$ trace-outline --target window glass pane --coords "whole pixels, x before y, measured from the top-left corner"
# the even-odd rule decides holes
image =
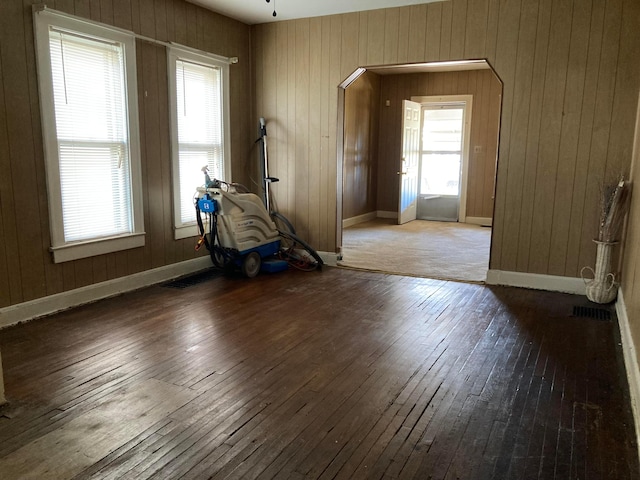
[[[441,109],[427,109],[423,110],[424,117],[423,126],[423,151],[460,151],[462,143],[462,128],[463,108],[443,108]]]
[[[127,120],[123,45],[84,37],[52,29],[49,35],[61,188],[64,235],[65,242],[70,242],[133,232],[131,198],[130,163],[127,133]]]
[[[464,108],[457,106],[436,106],[423,109],[422,147],[420,193],[430,195],[459,195],[462,147],[462,137]]]
[[[177,59],[176,64],[176,93],[178,142],[180,205],[180,220],[183,224],[195,222],[195,210],[193,204],[194,189],[203,184],[202,166],[208,166],[211,178],[224,179],[224,160],[221,91],[221,71],[219,67],[208,66]]]
[[[461,156],[457,154],[422,154],[422,169],[420,193],[432,195],[459,195],[460,164]]]

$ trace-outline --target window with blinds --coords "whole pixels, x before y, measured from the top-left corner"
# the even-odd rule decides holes
[[[171,85],[173,131],[174,203],[176,239],[196,235],[194,197],[196,188],[204,184],[203,166],[208,168],[210,177],[230,181],[230,174],[227,162],[228,154],[224,134],[225,130],[224,89],[227,64],[189,51],[173,48],[169,55]]]
[[[50,29],[51,62],[58,146],[64,237],[66,242],[83,240],[132,232],[132,212],[126,106],[123,48],[121,44],[86,38],[72,33]]]
[[[131,239],[142,234],[141,190],[138,142],[134,39],[124,33],[46,11],[36,12],[36,35],[49,199],[51,214],[52,249],[55,261],[65,261],[143,245],[143,238]]]

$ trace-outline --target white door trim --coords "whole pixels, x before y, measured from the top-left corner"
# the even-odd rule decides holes
[[[453,104],[457,103],[464,104],[463,144],[462,153],[461,185],[458,221],[462,223],[466,222],[466,208],[469,162],[472,109],[473,95],[467,95],[422,96],[412,96],[410,100],[419,103],[423,105],[428,104]]]

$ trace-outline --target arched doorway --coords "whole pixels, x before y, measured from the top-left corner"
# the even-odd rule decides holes
[[[486,60],[366,67],[357,69],[339,87],[338,159],[338,207],[337,244],[341,249],[342,265],[386,272],[456,280],[483,281],[488,267],[495,186],[502,83]],[[411,222],[403,229],[397,226],[401,176],[406,165],[402,163],[402,100],[440,100],[452,95],[473,100],[473,117],[466,129],[468,141],[464,152],[468,159],[468,170],[463,183],[461,217],[456,216],[451,224]],[[416,203],[432,202],[436,195],[427,195],[420,188]],[[431,158],[444,159],[447,152],[431,152]],[[421,151],[420,156],[426,158],[427,151]]]

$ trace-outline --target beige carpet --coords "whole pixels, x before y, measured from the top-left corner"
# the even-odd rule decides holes
[[[344,229],[343,234],[343,259],[337,264],[342,266],[404,275],[473,282],[485,282],[488,267],[491,229],[470,224],[416,220],[403,225],[394,224],[395,220],[377,219]]]

